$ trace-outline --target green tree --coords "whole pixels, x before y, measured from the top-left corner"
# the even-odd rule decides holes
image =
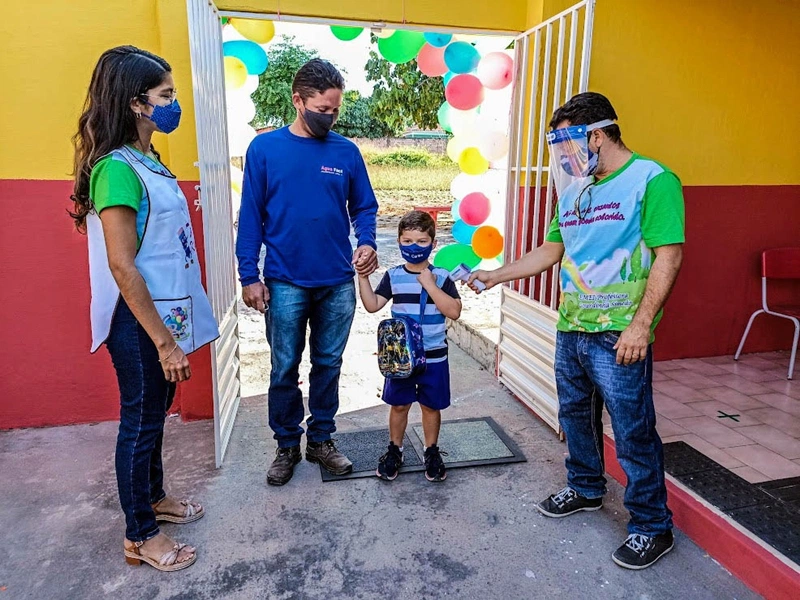
[[[400,65],[390,63],[381,57],[373,50],[365,67],[367,74],[367,81],[374,82],[372,101],[372,114],[395,134],[399,134],[412,125],[424,129],[436,129],[438,125],[437,111],[445,99],[443,81],[440,77],[429,78],[418,70],[416,60]]]
[[[294,121],[296,112],[291,100],[291,86],[295,75],[302,65],[318,55],[315,51],[295,42],[294,37],[290,36],[275,42],[268,50],[269,66],[266,71],[259,76],[259,85],[252,97],[256,107],[256,115],[252,123],[255,128],[270,126],[275,127],[282,127]]]
[[[379,120],[372,115],[371,108],[372,99],[363,97],[357,90],[349,90],[344,93],[343,103],[334,130],[346,137],[377,138],[390,136],[392,132]]]

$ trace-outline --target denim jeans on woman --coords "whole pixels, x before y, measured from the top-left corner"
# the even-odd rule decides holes
[[[152,538],[160,532],[151,505],[166,497],[163,487],[162,446],[165,417],[175,395],[175,384],[167,381],[159,361],[158,351],[150,338],[135,318],[124,300],[120,299],[106,344],[117,374],[121,399],[120,422],[115,461],[120,501],[126,518],[126,539],[133,541],[142,541]]]
[[[304,288],[283,281],[267,280],[266,285],[270,293],[269,309],[266,314],[266,335],[271,351],[271,371],[268,398],[269,423],[280,448],[298,446],[304,429],[300,426],[304,416],[303,396],[299,386],[299,367],[305,346],[307,327],[310,326],[310,353],[311,365],[308,403],[310,416],[307,421],[307,440],[313,442],[328,441],[335,430],[335,415],[339,407],[339,379],[344,351],[355,312],[355,286],[352,280],[340,285],[314,288]]]
[[[559,402],[559,420],[566,436],[569,454],[566,460],[569,486],[585,498],[598,498],[605,494],[602,411],[604,404],[611,418],[618,460],[628,479],[623,503],[630,514],[628,532],[652,536],[664,533],[672,528],[671,513],[667,507],[662,442],[656,430],[656,417],[652,393],[652,349],[648,348],[647,359],[627,366],[617,364],[614,346],[619,338],[619,332],[592,333],[558,332],[556,352],[555,371]]]

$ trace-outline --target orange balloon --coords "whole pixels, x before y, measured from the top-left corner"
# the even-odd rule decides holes
[[[502,235],[497,228],[490,226],[482,226],[476,230],[472,238],[472,247],[475,254],[482,258],[487,259],[494,258],[502,253],[504,240]]]

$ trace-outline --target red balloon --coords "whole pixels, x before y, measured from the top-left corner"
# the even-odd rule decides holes
[[[461,74],[452,78],[445,89],[445,95],[448,102],[452,107],[461,110],[470,110],[480,105],[484,97],[484,88],[480,81],[476,76],[469,74]]]
[[[480,192],[473,192],[464,197],[459,206],[459,217],[467,224],[473,226],[481,225],[489,216],[491,209],[490,200],[486,195]]]
[[[477,74],[479,79],[486,88],[493,90],[497,90],[502,89],[512,82],[514,71],[513,59],[507,54],[503,52],[494,52],[488,54],[482,58],[477,69]]]
[[[444,52],[445,48],[438,48],[426,43],[421,49],[417,57],[417,63],[419,68],[422,73],[430,77],[435,77],[442,76],[449,70],[444,61]]]

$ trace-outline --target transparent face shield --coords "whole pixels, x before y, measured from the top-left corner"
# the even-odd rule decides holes
[[[577,181],[581,181],[593,174],[597,167],[597,155],[590,151],[588,145],[588,136],[591,131],[614,124],[613,120],[607,119],[588,125],[579,125],[556,129],[548,133],[546,138],[550,155],[550,165],[549,174],[555,185],[558,196],[561,197],[565,190]]]

